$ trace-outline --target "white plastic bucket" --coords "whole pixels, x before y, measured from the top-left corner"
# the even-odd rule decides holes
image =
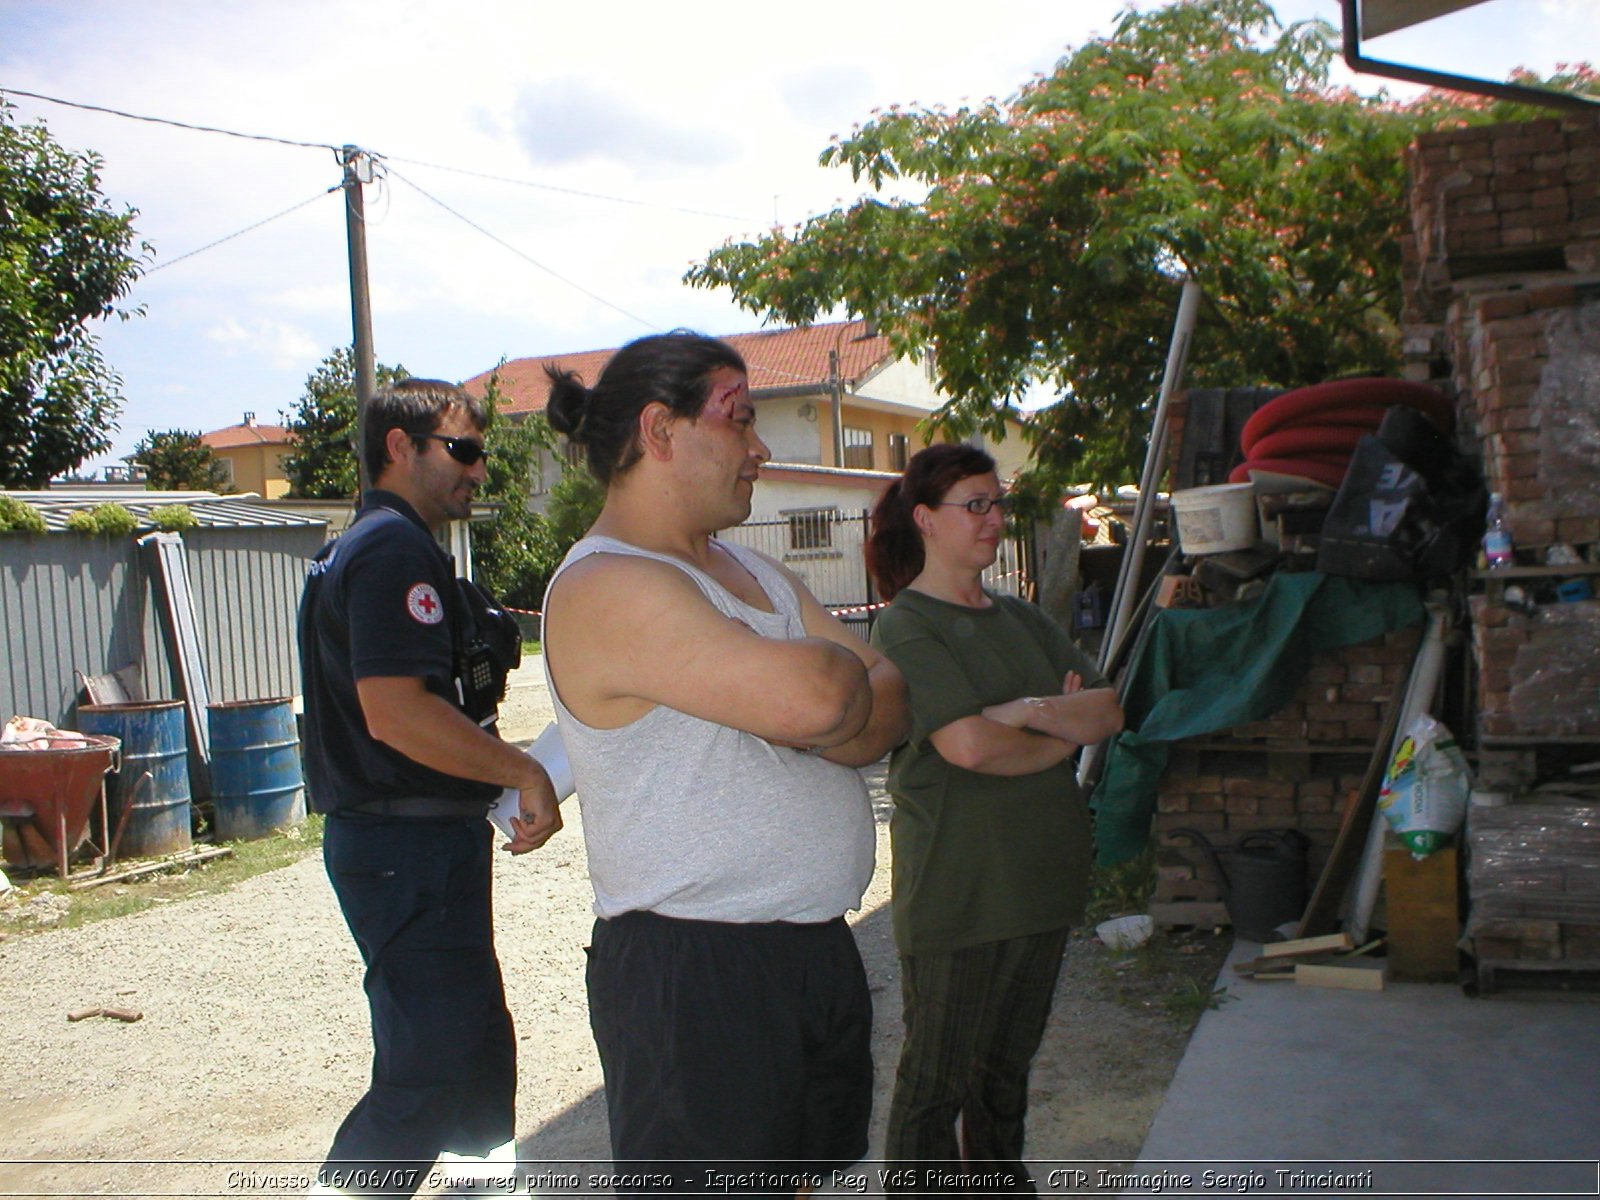
[[[1185,555],[1202,555],[1249,548],[1256,543],[1259,527],[1252,482],[1223,484],[1182,490],[1172,493],[1170,500],[1181,550]]]
[[[1113,950],[1134,949],[1144,944],[1151,937],[1154,928],[1153,917],[1141,914],[1114,918],[1101,923],[1096,928],[1096,933],[1104,945]]]

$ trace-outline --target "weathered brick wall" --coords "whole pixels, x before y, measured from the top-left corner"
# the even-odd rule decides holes
[[[1313,879],[1321,872],[1337,834],[1345,798],[1359,786],[1379,737],[1386,702],[1405,685],[1421,627],[1412,627],[1363,644],[1316,654],[1293,698],[1269,717],[1215,736],[1176,744],[1159,787],[1155,823],[1158,839],[1157,903],[1218,900],[1215,877],[1200,852],[1171,832],[1183,828],[1199,830],[1215,847],[1227,848],[1252,831],[1297,829],[1309,838],[1308,867]]]
[[[1469,128],[1423,135],[1410,150],[1412,234],[1402,246],[1407,279],[1407,305],[1403,320],[1408,329],[1440,320],[1460,281],[1490,275],[1556,270],[1593,270],[1596,246],[1600,244],[1600,119],[1584,113],[1525,122]]]

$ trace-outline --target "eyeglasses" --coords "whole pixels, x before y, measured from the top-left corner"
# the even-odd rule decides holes
[[[987,515],[993,509],[999,509],[1003,514],[1010,511],[1013,505],[1013,498],[1007,495],[996,497],[982,495],[958,502],[938,502],[936,506],[954,506],[961,507],[971,514],[981,516]]]
[[[471,466],[489,457],[492,452],[486,449],[482,443],[471,438],[459,437],[451,437],[435,434],[416,435],[416,440],[435,440],[444,444],[446,451],[452,459],[465,466]]]

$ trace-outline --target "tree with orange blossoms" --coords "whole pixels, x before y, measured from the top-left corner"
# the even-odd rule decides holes
[[[1301,385],[1355,373],[1389,374],[1399,367],[1400,239],[1408,220],[1404,150],[1421,131],[1519,115],[1472,97],[1430,93],[1409,104],[1330,86],[1336,31],[1320,20],[1283,27],[1264,0],[1185,0],[1156,11],[1123,13],[1111,36],[1087,42],[1002,104],[883,111],[823,152],[821,165],[846,167],[875,194],[791,228],[717,249],[685,276],[695,287],[727,287],[750,311],[801,325],[843,311],[874,319],[901,352],[933,353],[939,385],[953,398],[938,418],[947,433],[1000,432],[1008,408],[1039,384],[1060,397],[1030,426],[1045,488],[1069,482],[1123,483],[1139,474],[1183,276],[1201,285],[1205,299],[1188,360],[1188,386]],[[1572,66],[1555,83],[1597,91],[1593,71]],[[917,188],[918,199],[889,198],[892,187]]]

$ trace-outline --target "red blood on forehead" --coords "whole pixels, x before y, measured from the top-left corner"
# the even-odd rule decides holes
[[[747,381],[741,380],[736,383],[719,385],[713,388],[702,410],[702,415],[729,419],[733,417],[740,402],[749,403],[749,395]]]

